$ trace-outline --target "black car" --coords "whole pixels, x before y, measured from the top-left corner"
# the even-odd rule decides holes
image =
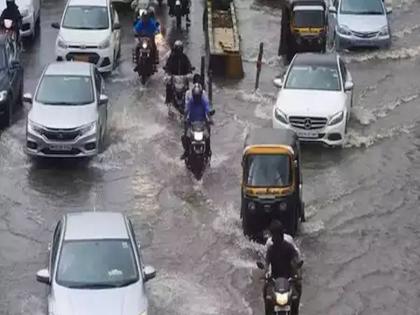
[[[23,67],[21,66],[20,49],[15,41],[9,36],[2,34],[0,37],[0,125],[3,127],[9,126],[12,122],[13,114],[22,104],[23,82]]]

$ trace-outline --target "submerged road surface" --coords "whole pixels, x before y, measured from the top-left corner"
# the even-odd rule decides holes
[[[25,137],[25,112],[17,116],[14,125],[0,134],[0,314],[46,314],[47,287],[34,281],[36,271],[46,266],[48,245],[56,222],[65,213],[77,211],[122,211],[131,217],[144,249],[144,260],[158,268],[158,277],[149,284],[153,314],[230,315],[263,313],[260,274],[254,263],[263,252],[263,248],[244,239],[239,219],[241,150],[244,136],[249,128],[271,125],[271,110],[277,92],[270,80],[285,69],[276,54],[279,35],[280,11],[277,1],[242,0],[237,3],[245,66],[246,78],[237,83],[217,81],[214,88],[216,114],[212,140],[213,158],[211,166],[201,183],[194,181],[178,157],[181,153],[180,137],[182,130],[180,120],[169,119],[165,102],[162,69],[143,87],[132,70],[131,53],[133,42],[130,28],[132,13],[120,7],[123,30],[122,60],[118,68],[106,78],[110,115],[108,145],[104,153],[88,162],[58,161],[31,162],[23,152]],[[420,2],[413,0],[394,0],[394,11],[392,15],[393,45],[389,50],[344,52],[356,85],[354,103],[347,145],[341,150],[309,146],[303,147],[304,192],[309,220],[302,226],[298,239],[305,257],[302,314],[390,314],[419,314],[420,299],[418,295],[420,252],[418,241],[420,235],[418,206],[420,165],[420,83]],[[42,30],[39,38],[25,50],[25,91],[32,93],[44,66],[55,58],[53,50],[56,32],[49,24],[59,21],[65,2],[61,0],[44,0],[42,10]],[[173,20],[167,16],[166,6],[156,12],[161,18],[164,36],[159,46],[162,61],[167,57],[168,46],[177,39],[185,40],[187,51],[197,69],[205,47],[201,25],[203,8],[201,1],[193,1],[192,28],[189,32],[177,32]],[[265,42],[265,56],[260,92],[252,93],[259,43]]]

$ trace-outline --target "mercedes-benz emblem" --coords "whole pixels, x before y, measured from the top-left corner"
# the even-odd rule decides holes
[[[305,129],[311,129],[312,125],[311,121],[308,117],[306,120],[305,118],[304,125]]]
[[[86,49],[86,46],[85,45],[81,45],[80,48],[82,49]]]
[[[58,136],[59,139],[63,139],[64,135],[61,133],[59,133]]]

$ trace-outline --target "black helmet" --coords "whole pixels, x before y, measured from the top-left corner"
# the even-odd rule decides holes
[[[193,84],[197,83],[201,84],[202,79],[200,74],[196,73],[195,75],[194,73],[193,80]]]
[[[270,225],[269,229],[274,243],[280,243],[283,241],[284,237],[284,229],[283,225],[280,221],[276,220],[273,220]]]
[[[197,83],[195,83],[192,89],[192,94],[194,102],[197,103],[201,102],[203,90],[201,84]]]
[[[176,40],[173,46],[173,48],[174,52],[179,54],[183,53],[183,42],[180,40]]]

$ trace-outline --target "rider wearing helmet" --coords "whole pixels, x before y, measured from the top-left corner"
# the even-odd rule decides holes
[[[209,116],[211,111],[208,100],[203,97],[203,89],[200,83],[195,83],[192,89],[192,97],[188,102],[186,106],[186,111],[185,115],[186,119],[186,124],[184,134],[181,139],[184,148],[184,152],[180,159],[184,159],[187,157],[189,149],[189,138],[187,137],[187,133],[189,125],[194,122],[199,122],[206,121],[212,123]],[[211,155],[210,142],[210,137],[206,137],[206,152],[208,157],[212,156]]]
[[[150,18],[151,9],[149,7],[149,13],[143,10],[141,14],[141,19],[137,21],[134,26],[134,31],[136,36],[147,37],[151,39],[152,51],[152,56],[156,63],[158,63],[159,59],[156,45],[155,40],[155,36],[159,31],[159,24],[154,18]],[[138,60],[140,48],[137,44],[136,51],[136,60]],[[137,65],[134,70],[137,71]]]
[[[172,75],[178,75],[182,76],[192,73],[193,68],[189,59],[183,52],[183,44],[181,40],[177,40],[174,44],[170,55],[168,59],[164,68],[167,74]],[[169,81],[166,87],[166,98],[165,103],[171,103],[170,95],[171,97],[171,85]]]
[[[6,0],[6,7],[3,11],[0,17],[0,21],[2,28],[4,24],[4,20],[8,19],[13,21],[14,29],[14,30],[16,34],[16,40],[19,41],[20,30],[20,26],[22,21],[22,17],[18,8],[14,0]]]
[[[182,10],[182,15],[186,15],[186,20],[188,23],[191,22],[189,16],[190,12],[190,8],[191,4],[190,0],[181,0]],[[171,17],[175,15],[175,8],[176,0],[168,0],[169,12],[169,14]]]
[[[300,298],[302,290],[300,278],[300,267],[303,262],[301,259],[300,253],[296,246],[293,242],[287,241],[285,239],[284,229],[282,223],[277,220],[273,220],[270,225],[271,238],[272,242],[267,249],[266,260],[266,272],[268,272],[271,266],[271,277],[274,279],[281,277],[286,279],[293,278],[295,279],[293,286],[295,292],[296,300],[293,301],[292,306],[292,315],[298,315],[299,309]],[[267,282],[264,288],[264,297],[266,314],[271,314],[273,310],[272,302],[266,299],[267,293],[274,289],[271,282]]]

